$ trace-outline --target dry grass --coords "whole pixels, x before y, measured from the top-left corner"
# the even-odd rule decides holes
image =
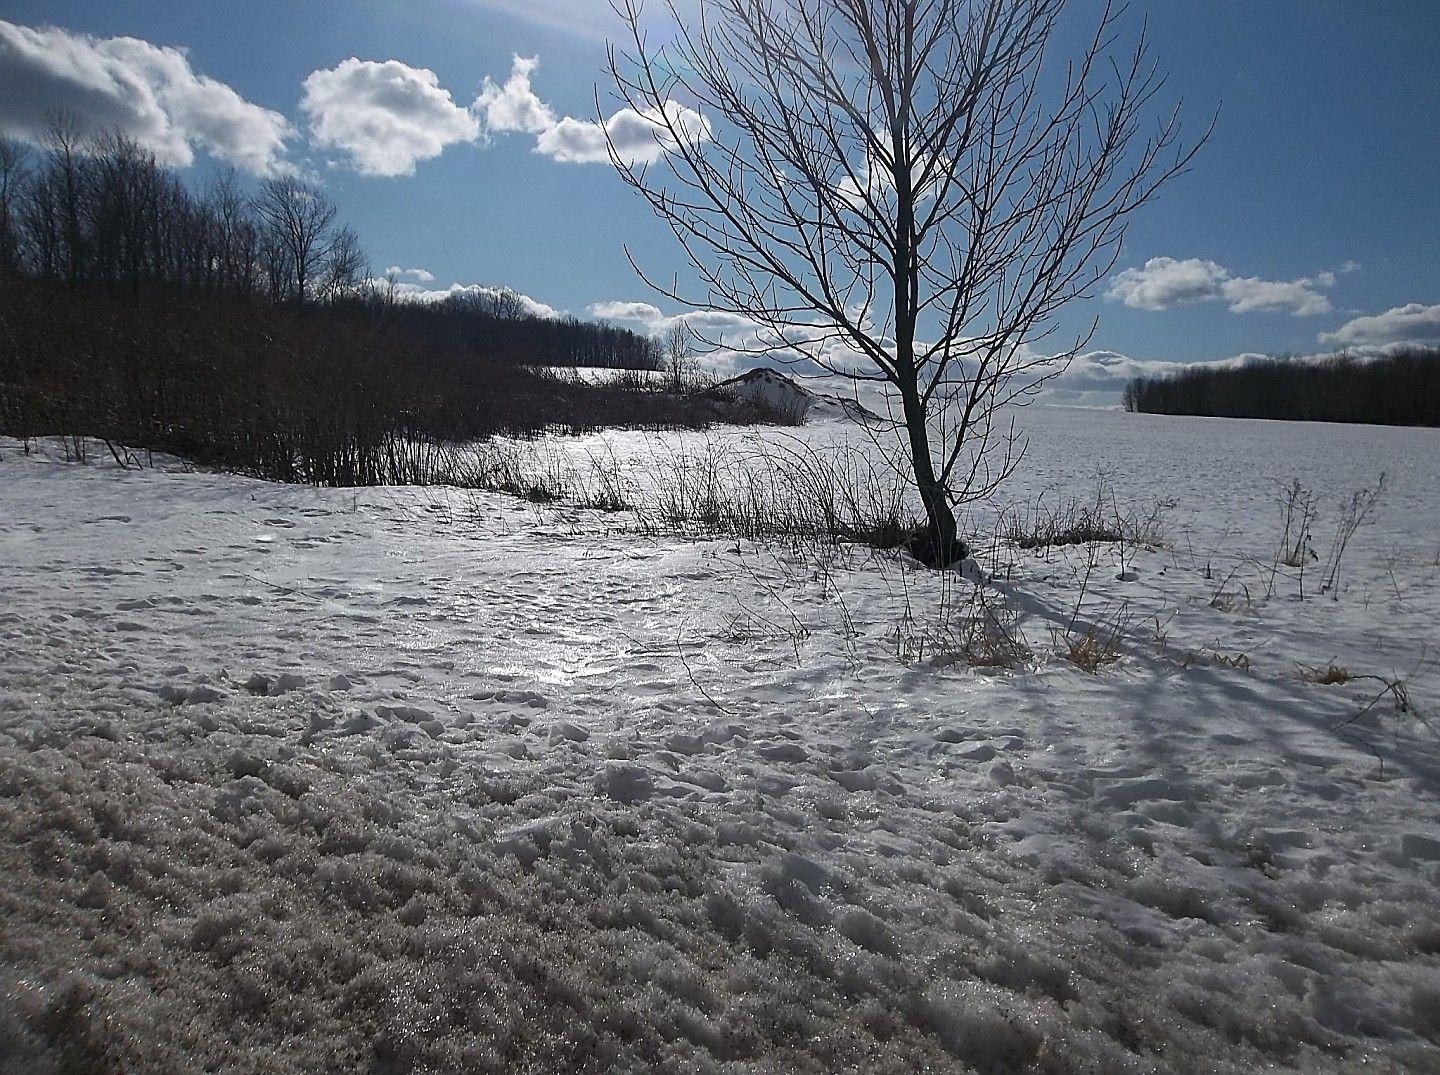
[[[1096,624],[1084,631],[1072,631],[1061,639],[1061,651],[1066,660],[1088,674],[1097,674],[1101,668],[1117,663],[1121,657],[1120,642],[1123,631],[1118,622]]]
[[[1158,501],[1145,512],[1120,508],[1110,481],[1102,475],[1092,496],[1057,499],[1044,492],[1033,504],[1007,512],[1001,520],[1000,536],[1021,549],[1031,550],[1100,543],[1119,544],[1131,547],[1159,548],[1165,544],[1164,515],[1171,504]]]
[[[1299,668],[1301,677],[1304,681],[1319,685],[1341,685],[1349,682],[1354,678],[1348,668],[1331,663],[1325,666],[1308,666],[1300,663]]]
[[[919,625],[908,606],[894,633],[897,657],[902,663],[914,665],[927,663],[936,668],[964,665],[972,668],[1011,670],[1022,668],[1032,661],[1034,653],[1020,626],[1019,617],[998,598],[978,588],[959,598],[948,594],[940,601],[938,618],[933,624]]]

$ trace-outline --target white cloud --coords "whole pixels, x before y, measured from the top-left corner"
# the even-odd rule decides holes
[[[622,160],[633,165],[654,162],[683,143],[701,143],[711,138],[710,124],[699,112],[671,101],[661,110],[642,112],[622,108],[603,123],[561,116],[535,93],[532,83],[540,58],[515,56],[509,76],[502,84],[487,77],[477,98],[468,109],[457,104],[432,71],[411,67],[397,61],[375,62],[349,58],[333,69],[314,71],[305,81],[301,108],[307,114],[316,146],[341,150],[361,173],[379,176],[412,175],[418,163],[439,155],[451,144],[480,141],[482,136],[516,133],[536,136],[535,151],[563,163],[609,163],[608,144],[612,141]]]
[[[593,304],[586,309],[590,316],[623,323],[641,332],[653,335],[661,334],[678,324],[687,324],[704,338],[714,343],[729,343],[736,347],[752,345],[763,332],[762,327],[751,318],[731,313],[709,310],[694,310],[669,316],[651,303],[632,301],[610,301]]]
[[[1323,273],[1314,279],[1304,278],[1289,282],[1265,281],[1254,277],[1229,279],[1222,283],[1222,293],[1232,312],[1287,312],[1295,316],[1309,316],[1329,312],[1332,308],[1328,297],[1315,290],[1316,286],[1329,287],[1334,285],[1334,274]]]
[[[1115,277],[1106,296],[1133,308],[1163,311],[1178,305],[1220,298],[1220,286],[1229,272],[1216,262],[1199,259],[1179,260],[1167,257],[1158,257],[1148,260],[1143,267],[1126,269]]]
[[[508,288],[469,283],[454,283],[444,288],[427,288],[415,283],[399,281],[394,284],[394,295],[402,301],[425,303],[439,302],[450,298],[471,296],[491,298],[510,296],[517,300],[525,313],[531,316],[555,320],[565,317],[564,312],[536,299]],[[389,286],[389,281],[382,280],[370,282],[383,290]],[[434,280],[433,275],[427,273],[430,282]]]
[[[659,308],[650,303],[631,301],[608,301],[590,305],[587,310],[590,315],[604,319],[631,322],[644,326],[648,332],[662,331],[661,327],[668,319]]]
[[[1334,272],[1322,272],[1313,277],[1287,281],[1268,281],[1255,277],[1236,277],[1225,267],[1211,260],[1158,257],[1149,260],[1142,267],[1126,269],[1114,277],[1106,297],[1136,309],[1163,310],[1187,304],[1209,301],[1225,301],[1232,312],[1288,312],[1298,317],[1327,313],[1331,308],[1330,300],[1317,289],[1332,287],[1336,278]]]
[[[710,123],[700,113],[671,101],[661,110],[642,112],[622,108],[603,123],[566,116],[558,119],[555,110],[536,94],[532,83],[540,58],[516,56],[503,84],[487,76],[477,97],[468,109],[457,104],[432,71],[394,61],[376,62],[349,58],[334,68],[314,71],[305,80],[301,107],[307,116],[315,145],[340,150],[360,173],[378,176],[412,175],[418,163],[440,155],[449,145],[479,142],[483,136],[517,133],[536,136],[535,151],[563,163],[609,163],[608,144],[612,141],[622,160],[631,164],[652,163],[685,142],[703,143],[711,137]]]
[[[183,168],[192,164],[197,145],[216,157],[260,176],[291,170],[285,160],[286,142],[294,133],[284,116],[247,101],[228,85],[195,72],[185,52],[129,37],[99,38],[55,28],[35,29],[0,20],[0,133],[31,142],[43,141],[52,117],[61,110],[74,116],[89,134],[116,129],[150,149],[165,164]]]
[[[424,268],[406,268],[396,265],[392,265],[386,269],[386,276],[395,278],[408,277],[420,283],[433,283],[436,279],[435,275]]]
[[[1408,344],[1440,342],[1440,304],[1427,306],[1419,303],[1413,303],[1390,309],[1379,315],[1357,317],[1347,322],[1334,331],[1320,334],[1321,343],[1343,347],[1383,347]]]
[[[508,295],[518,299],[526,313],[535,317],[557,320],[564,316],[564,312],[530,296],[509,289],[475,284],[454,284],[444,292],[434,294],[439,298],[467,295],[475,295],[494,298]]]
[[[616,153],[623,162],[633,165],[653,163],[682,144],[698,144],[711,140],[710,122],[699,113],[674,101],[667,101],[663,110],[652,109],[641,112],[628,108],[621,109],[603,123],[566,117],[541,133],[537,139],[536,151],[561,162],[576,163],[604,163],[610,161],[609,145],[613,143]]]
[[[483,117],[486,129],[493,132],[516,132],[540,134],[555,126],[554,112],[533,92],[531,78],[539,62],[538,57],[527,58],[515,56],[511,74],[503,85],[498,85],[487,76],[482,89],[473,106],[474,111]]]
[[[821,324],[792,326],[783,337],[748,316],[712,310],[696,310],[670,315],[648,302],[610,301],[590,305],[587,309],[589,316],[617,322],[649,336],[661,335],[680,323],[692,329],[701,353],[698,357],[701,364],[720,376],[730,376],[765,366],[781,368],[790,374],[821,378],[832,375],[815,358],[833,369],[867,369],[867,362],[836,331]]]
[[[448,91],[439,85],[435,72],[393,60],[382,62],[364,61],[351,57],[334,68],[314,71],[305,79],[302,102],[316,145],[342,150],[361,173],[377,176],[413,176],[417,163],[439,156],[450,145],[474,141],[480,136],[479,120],[468,110],[456,104]]]

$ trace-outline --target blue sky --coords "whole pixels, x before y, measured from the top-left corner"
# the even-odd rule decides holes
[[[660,277],[683,267],[669,234],[604,163],[584,163],[586,130],[577,124],[546,136],[541,125],[592,120],[611,23],[604,0],[254,0],[225,4],[166,0],[0,0],[0,19],[19,27],[66,31],[30,40],[46,56],[24,58],[0,34],[0,129],[23,136],[37,106],[76,76],[58,54],[122,35],[183,52],[191,76],[229,86],[239,105],[208,82],[152,122],[178,163],[190,145],[199,177],[221,153],[257,172],[282,157],[314,171],[363,239],[376,267],[422,268],[436,279],[425,288],[472,282],[510,286],[557,309],[584,315],[602,303],[645,301],[674,309],[648,292],[625,260],[624,245]],[[1156,56],[1170,73],[1169,97],[1182,99],[1196,129],[1220,106],[1215,135],[1196,164],[1133,222],[1115,275],[1065,319],[1071,328],[1099,316],[1091,348],[1146,362],[1214,360],[1249,352],[1312,353],[1344,344],[1370,348],[1440,336],[1440,121],[1440,67],[1434,61],[1440,5],[1415,0],[1135,0],[1134,13],[1147,16]],[[375,79],[398,72],[430,108],[428,132],[381,130],[395,146],[355,148],[375,131],[353,112]],[[487,78],[504,89],[516,56],[537,57],[526,100],[548,112],[528,118],[504,97],[493,111],[472,107]],[[269,158],[252,144],[288,123],[288,139]],[[255,108],[221,122],[196,110]],[[106,62],[158,65],[128,54]]]

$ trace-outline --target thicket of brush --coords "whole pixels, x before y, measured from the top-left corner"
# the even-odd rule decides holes
[[[1236,368],[1189,367],[1164,376],[1135,378],[1126,387],[1123,398],[1126,410],[1150,413],[1440,427],[1440,348],[1417,347],[1372,360],[1341,353],[1315,363],[1276,358],[1254,360]]]
[[[344,486],[435,481],[428,443],[550,431],[585,432],[603,427],[696,428],[718,421],[764,421],[773,417],[747,402],[683,397],[650,389],[639,379],[593,384],[512,362],[482,358],[471,348],[447,345],[411,331],[411,321],[368,306],[275,305],[172,293],[139,298],[24,280],[7,282],[7,301],[0,309],[0,431],[12,436],[85,435],[117,444],[165,451],[207,464],[273,480]]]
[[[138,145],[120,136],[86,137],[61,120],[41,155],[0,140],[0,433],[21,437],[70,435],[159,450],[268,479],[334,485],[432,481],[433,443],[552,430],[583,432],[606,426],[653,428],[703,427],[713,422],[784,420],[749,403],[712,395],[665,392],[662,379],[627,378],[598,384],[546,373],[548,367],[601,366],[659,370],[666,360],[659,342],[614,326],[538,316],[522,298],[503,289],[473,288],[438,302],[415,302],[392,282],[372,280],[357,238],[322,192],[289,176],[266,181],[248,195],[230,178],[194,192]]]

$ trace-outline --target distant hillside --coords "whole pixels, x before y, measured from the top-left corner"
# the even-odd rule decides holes
[[[1415,348],[1372,360],[1341,353],[1315,362],[1280,358],[1258,359],[1234,368],[1192,366],[1164,376],[1135,378],[1127,385],[1123,398],[1125,410],[1145,413],[1415,426],[1440,426],[1440,348]]]

